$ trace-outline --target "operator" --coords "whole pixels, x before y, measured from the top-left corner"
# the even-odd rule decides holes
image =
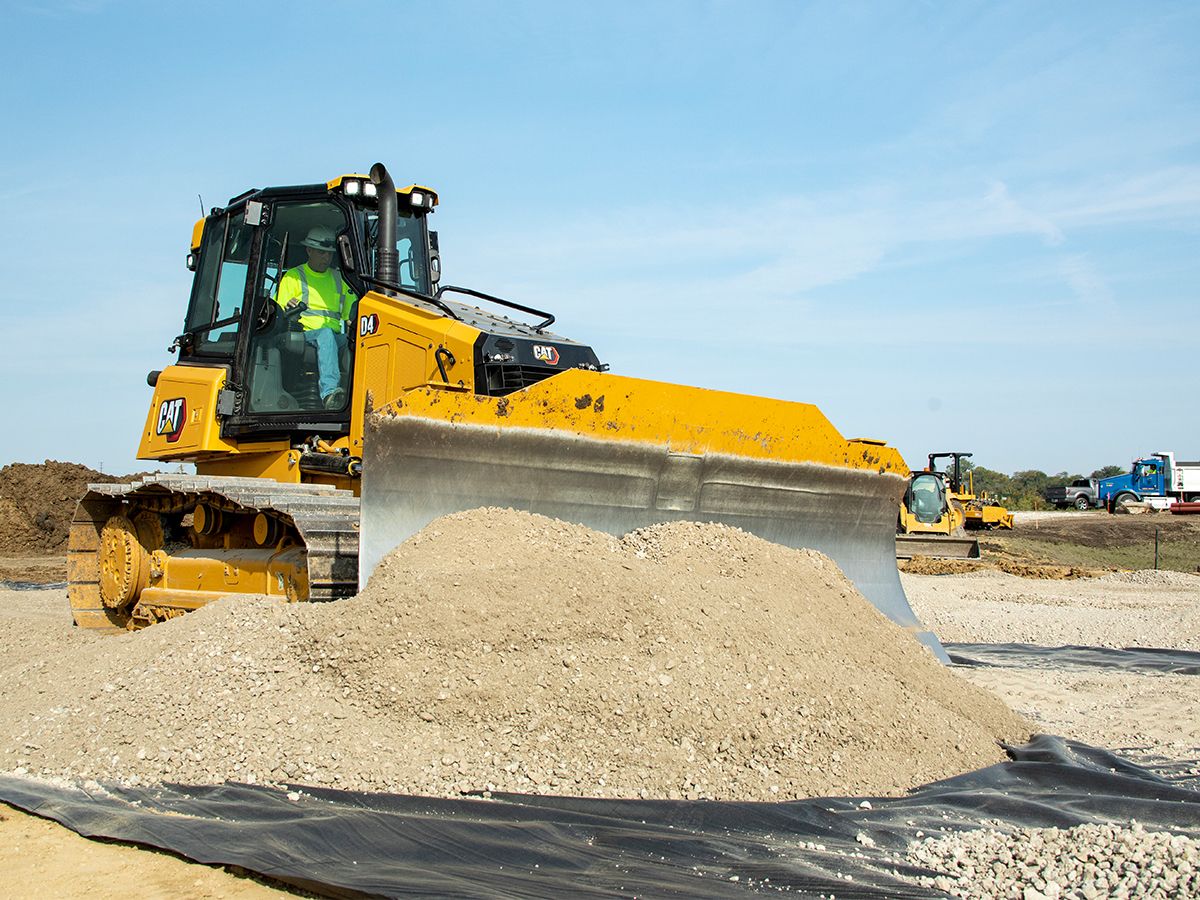
[[[331,265],[336,244],[333,229],[318,224],[310,229],[301,244],[305,248],[308,262],[287,271],[280,282],[275,302],[289,312],[299,311],[299,322],[304,332],[305,341],[316,348],[319,391],[325,409],[340,409],[345,405],[346,393],[341,385],[340,354],[347,344],[344,327],[358,298],[344,280],[338,268]]]

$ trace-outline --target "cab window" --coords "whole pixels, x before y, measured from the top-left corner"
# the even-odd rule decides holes
[[[193,295],[184,331],[191,336],[190,353],[199,355],[233,357],[245,296],[253,229],[243,223],[240,213],[208,221],[205,226],[200,255],[200,267],[195,278]]]
[[[426,294],[430,293],[430,281],[427,269],[423,218],[402,210],[397,214],[396,231],[396,248],[398,256],[398,286]],[[371,272],[377,271],[378,219],[378,210],[367,208],[359,211],[364,239],[364,248],[367,258],[367,269]]]
[[[274,207],[262,252],[262,268],[255,287],[255,331],[251,339],[248,372],[248,411],[252,413],[294,413],[301,410],[331,412],[323,398],[322,377],[342,390],[340,396],[348,396],[352,341],[348,340],[345,321],[333,316],[324,324],[316,314],[285,309],[278,296],[286,274],[305,265],[310,259],[304,242],[316,231],[335,236],[347,233],[348,219],[345,209],[333,201],[310,201],[278,202]],[[357,298],[352,276],[342,271],[340,253],[334,252],[329,271],[336,271],[351,310]],[[327,337],[334,352],[321,359],[314,330],[322,324],[331,332]],[[321,373],[322,362],[330,366],[330,371]]]

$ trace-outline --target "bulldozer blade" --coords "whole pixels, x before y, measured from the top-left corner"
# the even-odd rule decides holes
[[[895,551],[897,559],[907,560],[917,556],[939,559],[961,559],[972,560],[981,558],[980,542],[975,538],[934,535],[908,534],[895,536]]]
[[[364,442],[361,508],[360,584],[364,584],[381,559],[399,544],[441,515],[487,506],[519,509],[585,525],[617,536],[654,523],[677,520],[725,523],[785,546],[810,548],[829,555],[875,607],[926,645],[940,660],[949,661],[935,636],[923,627],[910,607],[899,580],[893,542],[897,504],[906,486],[903,474],[811,462],[783,461],[718,452],[688,452],[674,448],[669,440],[616,440],[569,429],[462,421],[461,415],[443,408],[436,419],[410,408],[369,414]],[[475,398],[446,400],[468,412]]]

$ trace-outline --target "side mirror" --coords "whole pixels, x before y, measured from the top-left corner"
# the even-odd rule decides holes
[[[440,280],[441,275],[440,254],[438,234],[435,230],[429,233],[430,255],[430,274],[432,283],[437,284]]]
[[[256,227],[264,224],[264,204],[260,201],[251,200],[247,202],[244,212],[243,220],[246,225]]]

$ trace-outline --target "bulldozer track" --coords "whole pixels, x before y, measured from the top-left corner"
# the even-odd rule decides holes
[[[144,510],[165,515],[185,515],[202,503],[233,513],[244,514],[268,513],[293,528],[304,549],[308,575],[308,601],[329,601],[353,595],[358,588],[359,500],[352,492],[320,484],[288,484],[253,478],[161,474],[125,484],[89,484],[87,494],[80,500],[71,526],[68,550],[68,593],[77,624],[100,628],[126,628],[128,617],[107,609],[100,597],[99,553],[101,530],[112,516],[122,514],[132,517]]]

